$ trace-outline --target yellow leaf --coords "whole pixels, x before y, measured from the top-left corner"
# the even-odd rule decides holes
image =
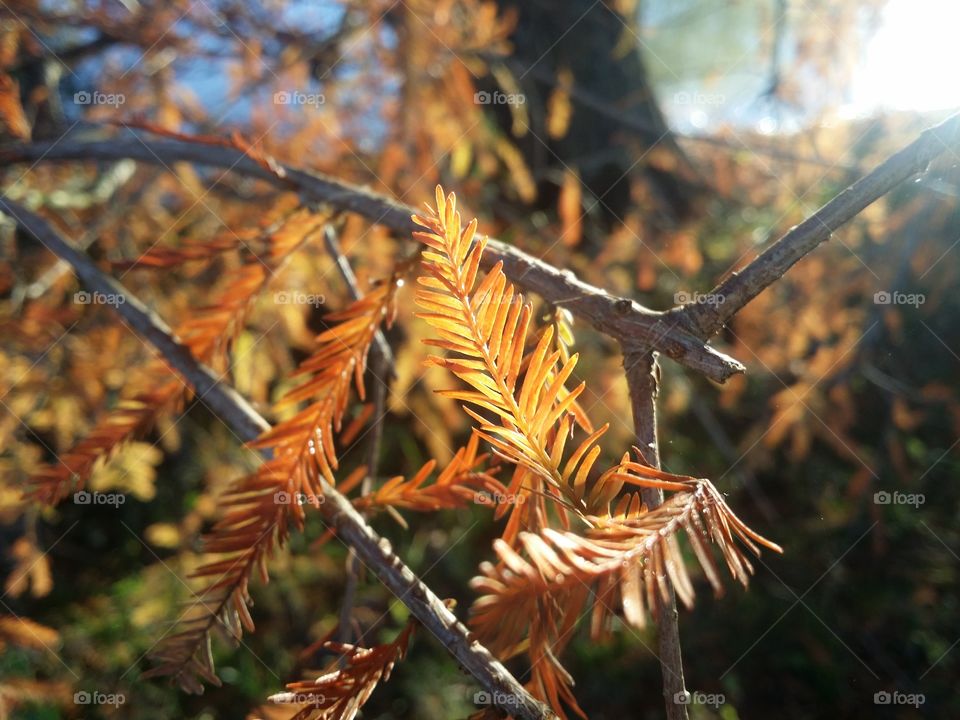
[[[557,139],[564,137],[568,133],[572,112],[572,106],[570,94],[574,78],[572,72],[567,68],[562,68],[557,75],[557,84],[548,101],[547,118],[547,131],[550,138]]]
[[[154,523],[146,528],[145,533],[146,540],[152,545],[164,548],[176,548],[180,543],[181,538],[179,529],[176,525],[169,523]]]
[[[96,492],[118,491],[128,493],[140,500],[151,500],[155,495],[156,466],[163,460],[163,452],[154,445],[140,441],[128,443],[122,447],[111,462],[101,464],[94,470],[89,483],[90,490]]]
[[[574,171],[567,169],[564,173],[564,181],[560,191],[558,202],[558,212],[562,225],[562,233],[561,237],[565,246],[574,247],[580,243],[582,232],[582,193],[580,179]]]

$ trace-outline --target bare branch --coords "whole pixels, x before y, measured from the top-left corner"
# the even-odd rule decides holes
[[[66,139],[13,146],[0,150],[0,163],[70,160],[112,160],[128,158],[147,163],[165,165],[180,161],[218,167],[260,179],[280,187],[297,191],[307,201],[355,213],[407,237],[416,229],[410,217],[416,209],[375,193],[319,174],[280,165],[275,171],[235,149],[177,140],[134,136],[106,140]],[[742,364],[707,345],[675,317],[650,310],[631,300],[617,297],[579,280],[569,270],[561,270],[502,241],[490,239],[482,262],[486,268],[502,261],[505,274],[517,285],[542,297],[549,302],[566,308],[575,315],[629,348],[659,350],[674,360],[721,382],[745,369]]]
[[[430,630],[451,654],[491,695],[500,708],[512,716],[526,720],[552,720],[557,717],[549,708],[532,697],[499,661],[483,646],[472,638],[468,630],[444,604],[393,551],[388,541],[378,536],[348,500],[321,478],[325,502],[318,506],[325,520],[337,534],[398,598],[424,626]],[[30,235],[73,267],[79,278],[90,290],[116,296],[112,306],[141,336],[158,350],[172,367],[202,396],[205,403],[245,441],[253,440],[270,426],[234,389],[219,382],[211,370],[197,361],[173,335],[169,327],[117,281],[105,275],[88,256],[78,251],[43,219],[7,198],[0,198],[0,209],[12,218]]]
[[[708,338],[717,332],[746,304],[782,276],[798,261],[832,236],[834,231],[848,222],[869,205],[911,177],[925,170],[930,162],[944,152],[960,146],[960,114],[955,114],[940,124],[923,132],[918,139],[889,158],[871,172],[844,190],[804,221],[793,228],[740,271],[730,275],[710,292],[722,301],[708,304],[693,304],[673,309],[667,314],[681,317],[701,338]]]
[[[632,353],[624,349],[624,365],[634,419],[637,442],[647,464],[660,469],[656,419],[656,403],[659,392],[660,373],[654,353]],[[663,680],[662,689],[668,720],[688,720],[687,705],[677,702],[677,696],[686,692],[684,679],[675,592],[670,581],[667,577],[668,597],[661,610],[657,625],[658,641],[658,652]],[[660,506],[664,499],[663,491],[656,488],[641,488],[641,497],[650,510]]]

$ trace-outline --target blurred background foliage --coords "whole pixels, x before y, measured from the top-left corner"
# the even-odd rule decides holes
[[[45,2],[21,0],[0,8],[0,135],[5,143],[59,138],[67,129],[88,136],[126,135],[125,125],[146,121],[178,132],[241,137],[261,153],[420,205],[441,181],[481,220],[481,228],[611,291],[659,309],[709,287],[957,104],[945,88],[946,63],[911,74],[907,61],[951,22],[933,3],[917,3],[908,23],[897,0],[744,0],[726,3],[619,0],[404,0],[400,2]],[[942,164],[872,206],[741,312],[715,343],[748,365],[748,373],[720,387],[664,361],[660,419],[664,468],[714,480],[747,523],[786,548],[784,557],[763,556],[749,594],[736,588],[719,600],[702,591],[696,611],[680,613],[688,688],[725,695],[723,706],[690,708],[694,718],[953,717],[960,713],[957,692],[958,460],[958,180],[952,152]],[[195,698],[142,676],[146,655],[177,620],[199,552],[198,537],[219,515],[218,495],[255,460],[200,401],[166,414],[143,440],[125,445],[95,473],[92,489],[125,493],[123,507],[64,504],[43,511],[19,498],[28,476],[76,443],[119,400],[158,386],[147,349],[102,306],[73,303],[77,282],[52,256],[21,242],[0,226],[0,576],[0,706],[10,717],[217,718],[258,713],[266,697],[322,660],[313,645],[338,622],[346,552],[314,516],[270,566],[271,582],[254,586],[256,630],[238,647],[214,646],[223,685]],[[119,161],[2,167],[4,192],[42,213],[103,264],[133,259],[148,249],[239,237],[247,242],[297,204],[297,198],[243,177],[179,163],[158,167]],[[317,307],[276,303],[268,291],[249,314],[222,371],[262,411],[290,385],[289,374],[348,294],[322,244],[307,244],[270,288],[325,296]],[[441,372],[423,369],[425,325],[414,318],[406,289],[390,339],[397,357],[378,475],[412,475],[430,457],[446,462],[470,430],[467,416],[432,390],[450,385]],[[662,716],[655,636],[623,628],[607,646],[578,637],[565,655],[580,703],[594,719]],[[406,517],[408,529],[384,513],[372,521],[439,595],[470,606],[469,582],[501,528],[480,508]],[[454,718],[470,714],[475,684],[423,633],[362,712],[368,718]],[[172,323],[187,317],[236,272],[243,253],[233,250],[167,271],[116,269],[125,284]],[[610,461],[633,441],[630,414],[616,347],[575,323],[583,404],[596,424],[610,422]],[[413,250],[409,241],[352,215],[336,219],[345,251],[366,287]],[[392,640],[407,618],[405,608],[368,576],[359,588],[353,617],[368,644]],[[873,62],[884,68],[898,27],[904,77],[887,76],[882,96],[864,95]],[[875,705],[874,693],[893,690],[925,696],[921,707]],[[121,705],[75,705],[78,691],[123,694]],[[344,478],[364,457],[363,433],[342,452]],[[876,492],[922,494],[921,505],[882,504]],[[875,293],[922,293],[923,304],[882,304]],[[113,104],[82,104],[93,91],[124,99]],[[276,93],[313,95],[313,104],[282,103]]]

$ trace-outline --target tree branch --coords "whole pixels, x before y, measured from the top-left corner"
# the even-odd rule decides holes
[[[112,160],[128,158],[147,163],[163,165],[181,161],[222,168],[266,181],[276,186],[297,191],[307,201],[358,214],[407,237],[417,228],[409,217],[418,210],[386,197],[323,175],[281,165],[273,169],[233,148],[172,139],[156,140],[135,135],[131,138],[115,138],[108,140],[68,139],[11,146],[0,150],[0,163],[76,160]],[[571,271],[559,269],[502,241],[491,239],[483,256],[483,265],[487,269],[501,260],[507,277],[517,285],[544,298],[548,302],[561,306],[626,347],[659,350],[674,360],[721,382],[745,369],[742,364],[707,345],[674,316],[650,310],[631,300],[617,297],[577,279]]]
[[[629,391],[638,446],[643,454],[645,463],[660,469],[660,462],[657,436],[656,403],[659,392],[660,373],[655,354],[630,352],[624,348],[624,365]],[[687,706],[675,699],[686,692],[684,678],[675,593],[669,578],[664,578],[668,591],[668,599],[662,606],[657,624],[658,652],[663,680],[662,691],[668,720],[688,720]],[[650,511],[662,504],[664,499],[663,491],[656,488],[641,488],[641,498]]]
[[[954,114],[937,126],[926,130],[912,143],[890,157],[871,172],[845,189],[811,216],[793,228],[740,271],[731,274],[711,291],[718,302],[706,304],[693,304],[673,309],[667,315],[681,317],[687,326],[704,340],[716,333],[746,304],[782,276],[798,261],[832,236],[834,231],[848,222],[869,205],[914,175],[924,171],[930,162],[945,151],[960,144],[960,114]]]
[[[468,630],[443,603],[392,550],[389,542],[376,534],[349,501],[320,477],[325,501],[318,509],[337,534],[398,598],[425,627],[429,629],[456,659],[491,695],[498,706],[508,714],[526,720],[552,720],[557,717],[547,706],[533,698],[493,655],[472,637]],[[92,291],[113,296],[111,305],[141,336],[158,350],[172,367],[203,397],[203,401],[245,441],[251,441],[269,428],[269,424],[235,391],[219,381],[211,370],[198,362],[172,334],[170,328],[118,282],[103,273],[89,257],[78,251],[43,219],[7,198],[0,197],[0,210],[15,220],[25,232],[71,265],[84,285]]]

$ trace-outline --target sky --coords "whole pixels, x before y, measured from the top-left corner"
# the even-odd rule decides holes
[[[763,99],[770,82],[770,25],[784,22],[768,2],[713,3],[702,0],[651,0],[642,6],[643,45],[649,71],[659,90],[661,104],[673,127],[686,132],[710,132],[723,124],[766,132],[791,131],[819,118],[823,108],[842,118],[862,118],[889,111],[932,112],[960,108],[960,84],[953,75],[960,66],[960,0],[887,0],[878,25],[864,28],[865,36],[858,63],[841,98],[818,89],[818,78],[812,75],[803,87],[802,108],[792,110]],[[801,0],[790,0],[790,14],[795,17],[814,12]],[[781,62],[789,68],[792,60],[792,45],[788,39]]]

